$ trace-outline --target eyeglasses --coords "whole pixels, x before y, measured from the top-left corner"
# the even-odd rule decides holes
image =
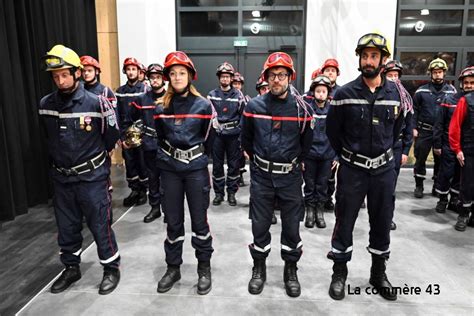
[[[280,73],[276,74],[271,72],[268,75],[268,79],[272,81],[275,80],[276,76],[281,81],[285,79],[285,78],[290,75],[287,73]]]
[[[370,33],[365,35],[360,38],[357,45],[360,46],[365,46],[369,44],[371,42],[376,46],[385,46],[387,45],[387,41],[386,38],[379,34],[375,33]]]
[[[281,52],[271,54],[268,58],[268,62],[270,63],[274,63],[280,59],[281,59],[286,63],[292,64],[292,60],[290,56],[288,54]]]

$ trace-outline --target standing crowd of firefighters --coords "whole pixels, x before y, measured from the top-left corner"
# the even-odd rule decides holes
[[[334,262],[329,294],[335,300],[343,299],[353,245],[353,230],[360,208],[367,208],[370,228],[368,250],[372,258],[370,282],[386,300],[396,300],[397,295],[385,273],[390,251],[390,231],[397,227],[393,220],[395,205],[395,190],[400,167],[406,163],[413,142],[416,161],[414,168],[416,198],[423,198],[427,156],[432,149],[435,162],[432,194],[440,198],[435,209],[440,214],[449,209],[460,213],[454,228],[460,232],[473,225],[473,208],[474,182],[467,179],[474,174],[474,92],[474,67],[467,67],[459,74],[460,92],[444,79],[448,66],[444,60],[436,58],[429,65],[430,80],[411,96],[399,81],[404,68],[398,60],[391,60],[386,38],[376,33],[368,33],[359,39],[356,48],[361,75],[341,87],[336,82],[340,72],[337,59],[329,58],[313,73],[309,90],[301,95],[292,84],[297,75],[292,58],[282,51],[269,54],[256,84],[257,96],[252,98],[241,91],[246,79],[229,63],[225,61],[216,68],[218,87],[202,97],[193,84],[197,79],[197,71],[191,59],[182,51],[169,52],[163,64],[153,63],[146,67],[133,57],[125,59],[122,70],[128,81],[114,92],[97,81],[102,68],[92,56],[79,57],[74,51],[62,45],[56,45],[44,56],[44,63],[58,89],[40,100],[39,112],[46,132],[54,191],[53,203],[57,222],[60,259],[66,268],[50,288],[53,293],[62,292],[81,278],[80,267],[83,217],[93,235],[104,272],[98,294],[110,294],[120,282],[120,256],[112,227],[110,154],[117,145],[121,146],[126,168],[126,179],[131,192],[123,201],[124,206],[142,205],[148,201],[151,207],[143,222],[150,223],[163,215],[168,230],[164,245],[167,269],[157,286],[158,293],[168,292],[180,278],[185,230],[184,224],[186,199],[191,219],[192,243],[198,263],[197,293],[204,295],[212,289],[211,264],[213,239],[207,219],[211,187],[214,191],[213,205],[218,206],[226,200],[230,206],[236,206],[239,187],[245,185],[243,176],[247,160],[250,171],[249,215],[253,241],[248,247],[254,262],[248,288],[250,294],[261,294],[266,280],[266,260],[271,249],[270,227],[277,222],[275,209],[280,211],[282,229],[280,253],[284,263],[283,279],[286,292],[290,297],[299,297],[301,289],[297,274],[297,263],[302,255],[301,220],[309,228],[326,228],[324,213],[334,209],[335,221],[328,258]],[[207,168],[212,158],[212,182]]]

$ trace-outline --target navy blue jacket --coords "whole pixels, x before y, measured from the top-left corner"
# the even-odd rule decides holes
[[[436,117],[435,123],[433,127],[433,133],[434,149],[450,149],[449,142],[449,125],[453,114],[456,108],[458,102],[461,97],[464,96],[464,92],[462,91],[455,94],[447,94],[444,99],[440,104],[441,108]]]
[[[132,86],[127,83],[124,85],[119,87],[116,92],[117,101],[118,121],[121,135],[121,139],[124,140],[126,130],[129,126],[130,119],[130,109],[133,107],[132,102],[136,100],[137,97],[147,92],[148,90],[147,86],[138,80],[137,83]]]
[[[264,159],[269,161],[281,163],[301,162],[307,155],[311,147],[313,136],[313,131],[310,123],[313,118],[310,109],[304,110],[297,106],[295,98],[290,92],[285,99],[278,98],[270,93],[254,98],[246,105],[242,121],[242,131],[241,140],[243,149],[252,157],[255,154]]]
[[[407,155],[408,157],[410,149],[413,143],[413,130],[415,127],[415,123],[413,119],[413,113],[409,112],[408,112],[403,120],[402,126],[400,131],[399,136],[393,147],[395,149],[401,149],[402,154]]]
[[[326,120],[330,105],[329,101],[325,102],[324,107],[319,108],[313,96],[309,98],[305,98],[305,101],[309,103],[314,111],[313,116],[315,124],[313,135],[313,140],[311,148],[306,158],[321,160],[335,159],[335,153],[331,145],[327,136],[326,129]]]
[[[232,88],[228,91],[223,91],[219,88],[209,91],[208,98],[212,103],[217,113],[217,119],[219,123],[240,122],[243,109],[245,105],[245,101],[243,95],[238,89]],[[240,123],[237,127],[230,129],[217,130],[217,135],[239,135],[241,131]]]
[[[371,158],[378,157],[393,147],[400,133],[403,117],[400,113],[400,97],[394,82],[386,80],[372,93],[363,80],[361,75],[359,77],[338,89],[331,103],[327,118],[327,135],[336,154],[340,155],[343,147],[352,152]],[[394,167],[393,159],[391,162],[374,170],[370,173],[378,173]],[[340,158],[341,163],[365,170],[348,162]]]
[[[442,87],[438,92],[435,88],[432,82],[421,86],[416,90],[413,100],[414,106],[414,117],[415,125],[418,126],[418,122],[422,122],[433,126],[441,103],[447,94],[454,94],[457,92],[454,86],[446,82],[443,83]]]
[[[39,113],[43,121],[46,133],[49,156],[54,166],[68,169],[79,165],[98,156],[105,151],[108,152],[114,148],[119,136],[119,132],[113,107],[105,98],[96,95],[85,90],[83,84],[79,83],[78,88],[70,95],[64,95],[56,91],[42,98],[39,108]],[[108,178],[110,173],[110,160],[107,154],[106,162],[95,170],[75,176],[66,176],[58,172],[55,168],[51,168],[51,175],[53,179],[63,183],[86,181],[96,181]]]
[[[205,148],[205,153],[187,164],[168,156],[160,147],[157,152],[157,164],[160,169],[172,171],[187,171],[207,168],[210,153],[212,148],[212,122],[215,117],[215,112],[210,102],[202,97],[197,97],[190,94],[186,97],[175,95],[172,99],[168,108],[164,109],[160,103],[156,107],[154,116],[158,142],[168,141],[171,146],[184,150],[191,148],[197,145],[203,144]]]

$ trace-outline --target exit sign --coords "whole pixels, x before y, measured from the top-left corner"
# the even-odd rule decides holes
[[[248,45],[248,41],[246,40],[234,40],[234,47],[247,47]]]

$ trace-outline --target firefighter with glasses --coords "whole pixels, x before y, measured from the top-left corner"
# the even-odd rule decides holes
[[[426,161],[430,151],[433,146],[433,126],[442,101],[448,95],[456,93],[456,88],[444,80],[448,67],[446,62],[440,58],[436,58],[429,63],[428,70],[430,72],[431,82],[421,86],[416,91],[414,97],[414,114],[415,128],[413,129],[414,147],[414,153],[416,160],[414,167],[415,186],[414,195],[417,198],[423,198],[424,185],[423,183],[426,177]],[[434,164],[433,179],[436,183],[440,161],[439,152],[433,152]],[[435,186],[433,183],[432,194],[436,196]]]
[[[96,95],[86,90],[80,81],[82,65],[79,56],[72,50],[62,45],[55,45],[45,56],[46,69],[57,87],[56,91],[44,97],[40,102],[39,113],[44,126],[51,166],[50,173],[54,189],[53,205],[58,229],[58,242],[60,249],[60,259],[66,268],[51,287],[51,293],[61,293],[81,278],[80,266],[82,249],[82,230],[84,217],[94,238],[100,262],[104,270],[102,281],[99,286],[99,294],[110,294],[117,286],[120,279],[120,256],[112,225],[112,202],[109,190],[110,158],[108,154],[114,147],[120,136],[114,109],[111,103],[101,95]]]
[[[353,231],[360,207],[366,195],[370,227],[368,251],[373,259],[370,274],[370,283],[385,299],[396,300],[397,296],[386,276],[386,262],[390,254],[390,227],[394,209],[393,188],[395,180],[393,145],[398,137],[405,113],[411,106],[409,98],[399,83],[386,80],[381,75],[382,68],[390,54],[386,38],[376,33],[370,33],[362,36],[358,41],[355,52],[359,57],[359,68],[362,75],[338,89],[331,103],[327,119],[327,134],[334,150],[340,157],[340,164],[337,176],[337,183],[335,213],[336,219],[328,258],[334,261],[332,279],[329,290],[330,297],[339,301],[345,297],[345,284],[348,272],[347,262],[351,260],[353,248]]]
[[[311,148],[313,133],[312,112],[309,106],[290,83],[297,78],[291,57],[284,52],[276,52],[269,55],[263,66],[263,77],[269,84],[270,91],[266,94],[252,99],[245,108],[242,126],[242,146],[251,159],[250,170],[251,181],[250,188],[250,216],[252,224],[253,243],[248,246],[254,262],[251,279],[247,288],[252,295],[262,293],[266,279],[266,260],[271,248],[271,237],[270,230],[275,198],[280,202],[282,227],[281,240],[281,256],[285,263],[283,278],[287,295],[294,297],[300,296],[301,290],[297,275],[297,264],[302,254],[302,242],[299,231],[300,220],[305,216],[301,189],[302,183],[302,169],[301,164]]]

